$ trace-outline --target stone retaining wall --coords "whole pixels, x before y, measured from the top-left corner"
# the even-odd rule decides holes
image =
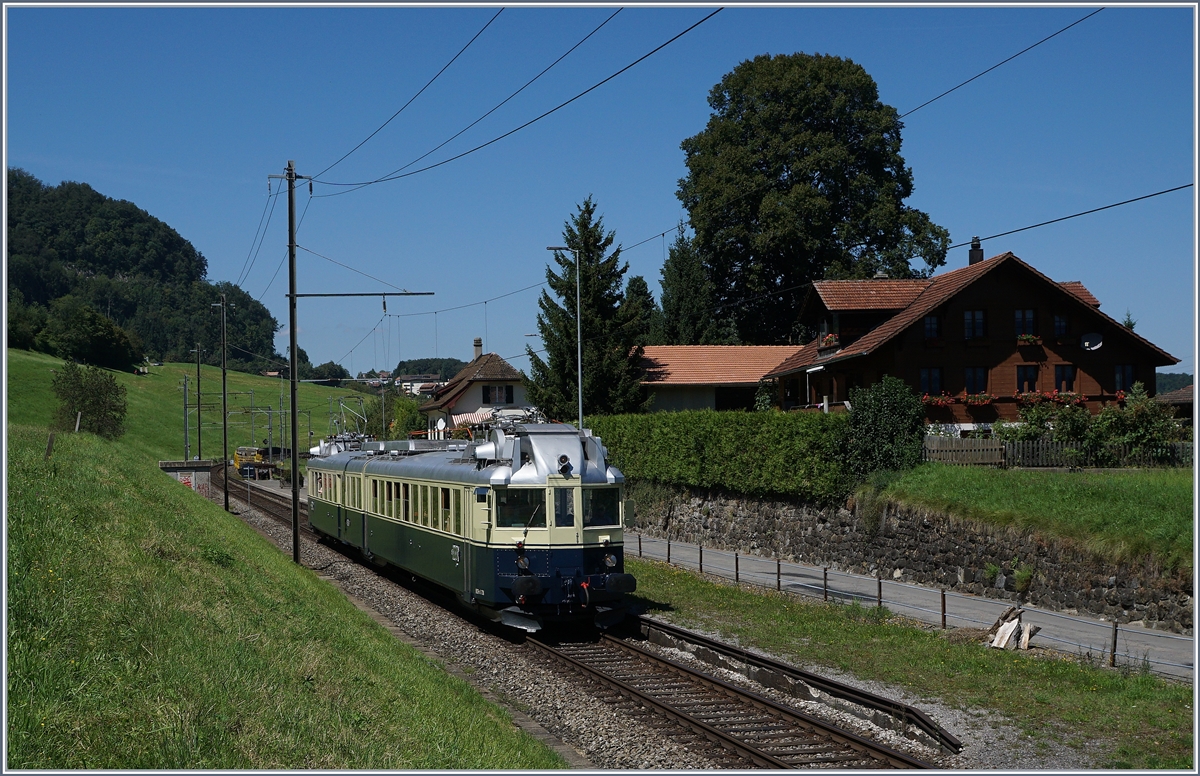
[[[1048,610],[1105,617],[1191,635],[1193,627],[1193,586],[1190,570],[1165,571],[1152,559],[1136,564],[1116,564],[1101,559],[1068,542],[1040,536],[1027,530],[985,524],[889,503],[883,506],[882,516],[871,518],[872,510],[847,502],[848,507],[823,508],[782,500],[753,499],[717,492],[632,483],[627,492],[635,504],[633,526],[650,535],[830,568],[955,591],[1028,603]]]

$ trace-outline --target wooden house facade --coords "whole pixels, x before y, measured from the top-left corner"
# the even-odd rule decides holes
[[[998,419],[1017,420],[1020,402],[1058,392],[1053,399],[1081,404],[1096,412],[1140,380],[1153,395],[1156,367],[1178,364],[1178,360],[1099,310],[1100,302],[1078,281],[1057,283],[1009,252],[984,260],[980,248],[972,247],[972,264],[928,279],[817,281],[802,304],[801,320],[819,331],[817,338],[766,375],[778,381],[780,406],[787,409],[845,402],[852,387],[872,385],[886,375],[899,377],[924,397],[927,422],[959,425],[965,431]]]

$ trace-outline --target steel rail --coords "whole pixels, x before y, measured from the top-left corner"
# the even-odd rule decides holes
[[[908,724],[913,724],[935,740],[943,747],[955,753],[961,752],[962,744],[960,740],[935,722],[926,714],[918,708],[755,654],[743,648],[717,641],[697,633],[666,623],[640,616],[637,620],[644,633],[653,628],[673,638],[701,646],[718,654],[735,659],[749,665],[799,681],[829,695],[872,709],[883,712]]]
[[[816,728],[818,732],[873,758],[883,760],[897,768],[933,768],[930,764],[854,733],[840,728],[829,722],[782,705],[773,700],[752,691],[724,681],[667,658],[657,655],[624,640],[605,633],[603,640],[641,657],[669,667],[673,671],[768,713],[781,716],[803,727]]]

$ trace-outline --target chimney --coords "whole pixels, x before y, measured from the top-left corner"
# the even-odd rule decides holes
[[[474,339],[474,358],[477,359],[481,357],[483,353],[482,339],[478,337]]]
[[[969,254],[969,265],[973,265],[982,261],[983,259],[983,253],[978,235],[972,238]]]

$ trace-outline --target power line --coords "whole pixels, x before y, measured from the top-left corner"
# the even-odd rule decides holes
[[[318,177],[339,164],[360,148],[395,119],[399,115],[445,72],[454,61],[471,46],[474,41],[495,21],[505,8],[501,8],[467,43],[463,48],[448,61],[429,81],[386,121],[357,145],[332,164],[312,178]]]
[[[281,191],[268,196],[269,203],[264,204],[265,226],[261,215],[258,229],[245,262],[236,284],[240,286],[248,276],[255,263],[265,241],[265,237],[276,205]],[[269,213],[266,204],[270,204]],[[257,242],[257,248],[254,247]]]
[[[535,288],[546,285],[546,282],[540,282],[478,302],[465,304],[433,311],[429,311],[403,314],[388,314],[387,317],[397,318],[422,316],[427,315],[435,315],[446,312],[459,310],[482,305]]]
[[[349,182],[335,182],[316,180],[316,183],[332,186],[361,188],[365,186],[408,177],[439,167],[474,153],[512,135],[569,105],[635,66],[680,38],[720,12],[724,8],[719,8],[649,52],[609,76],[564,102],[519,126],[499,136],[466,151],[436,163],[405,173],[382,177],[371,181]]]
[[[269,290],[287,258],[290,253],[286,249],[268,285],[256,300],[260,302]],[[303,222],[305,216],[313,198],[311,192],[311,181],[310,183],[310,196],[296,226],[296,233],[298,234]]]
[[[1159,191],[1154,193],[1099,207],[1062,217],[985,237],[979,238],[981,242],[1056,223],[1089,214],[1109,209],[1184,189],[1193,187],[1192,182],[1183,185]],[[970,241],[950,246],[947,250],[970,245]]]
[[[401,172],[431,155],[462,135],[515,97],[563,60],[607,24],[623,9],[619,8],[616,11],[553,62],[502,101],[458,132],[434,148],[403,166],[371,182],[375,183]],[[338,196],[356,191],[370,184],[365,183],[359,186],[324,196]]]
[[[899,118],[901,119],[932,103],[1020,56],[1045,42],[1104,10],[1102,7],[1033,44],[980,73],[903,114]]]
[[[363,338],[345,354],[337,360],[339,364],[353,353],[362,343],[364,341],[376,331],[379,325],[384,319],[387,316],[382,316],[379,320]]]
[[[393,288],[398,291],[407,292],[407,290],[399,287],[368,274],[336,260],[312,250],[300,245],[296,245],[299,249],[356,273],[374,281]]]

